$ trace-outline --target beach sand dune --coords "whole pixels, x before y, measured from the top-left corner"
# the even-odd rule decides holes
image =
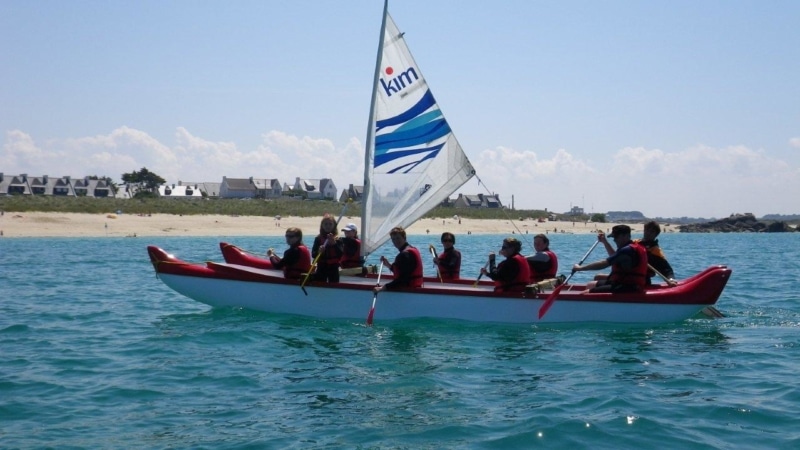
[[[316,235],[321,217],[285,217],[278,218],[257,216],[182,215],[156,214],[151,215],[62,213],[44,212],[7,212],[0,217],[0,230],[4,238],[23,237],[105,237],[197,236],[281,236],[288,227],[299,227],[308,236]],[[494,220],[461,218],[435,219],[422,219],[407,229],[408,234],[415,235],[429,234],[436,236],[447,230],[458,235],[470,234],[538,234],[569,233],[576,234],[595,233],[599,230],[608,232],[613,224],[560,221],[539,222],[532,220]],[[344,216],[341,221],[340,228],[351,222],[360,225],[360,218]],[[672,232],[678,229],[662,225],[662,232]],[[629,224],[635,232],[641,230],[642,224]]]

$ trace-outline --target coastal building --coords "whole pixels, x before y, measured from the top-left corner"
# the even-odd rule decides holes
[[[463,194],[459,194],[455,201],[453,201],[453,206],[457,208],[502,208],[502,204],[497,194],[490,195],[480,194],[473,195]]]
[[[569,212],[565,213],[566,215],[573,216],[580,216],[584,214],[584,208],[577,206],[573,206]]]
[[[220,198],[255,198],[255,186],[250,181],[250,179],[242,178],[229,178],[224,175],[220,187]]]
[[[166,198],[203,198],[201,191],[197,185],[185,185],[179,182],[178,184],[164,185],[158,187],[158,196]]]
[[[297,177],[294,184],[291,189],[293,192],[298,193],[309,199],[329,199],[336,200],[337,196],[337,189],[332,180],[327,178],[319,179],[304,179]]]
[[[221,183],[219,182],[180,182],[179,180],[179,184],[194,186],[207,198],[219,198]]]
[[[0,173],[0,196],[11,195],[63,196],[80,196],[104,198],[114,196],[114,186],[106,179],[99,179],[87,177],[81,178],[74,178],[69,176],[59,177],[52,177],[45,175],[35,177],[27,174],[11,175]]]
[[[259,198],[263,199],[278,198],[282,195],[283,189],[280,183],[277,179],[258,179],[253,177],[245,178],[229,178],[224,176],[219,188],[219,198]]]
[[[276,179],[256,179],[251,177],[251,179],[256,188],[256,198],[267,199],[282,197],[283,189],[280,182]]]
[[[339,202],[344,202],[349,200],[347,199],[352,199],[353,202],[360,203],[363,199],[363,192],[364,186],[355,186],[351,183],[348,188],[343,190],[339,198]]]
[[[112,189],[109,183],[105,180],[94,180],[87,177],[83,179],[75,180],[73,187],[76,196],[105,198],[112,197]]]

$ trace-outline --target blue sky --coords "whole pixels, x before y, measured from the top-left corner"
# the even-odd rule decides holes
[[[587,211],[638,210],[649,216],[725,217],[736,212],[800,214],[800,19],[800,1],[541,1],[399,0],[390,2],[390,9],[441,107],[484,185],[470,180],[460,193],[495,192],[517,207],[564,211],[582,205]],[[61,176],[105,175],[119,181],[121,174],[146,167],[170,181],[221,181],[221,176],[271,178],[290,183],[296,178],[332,178],[339,188],[362,183],[364,146],[371,85],[383,3],[379,0],[317,1],[99,1],[1,0],[0,11],[0,173]]]

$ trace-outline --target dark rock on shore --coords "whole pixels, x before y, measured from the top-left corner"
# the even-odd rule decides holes
[[[743,214],[734,214],[727,218],[709,222],[703,223],[681,225],[677,227],[681,232],[694,233],[737,232],[789,232],[800,231],[800,227],[793,228],[785,222],[781,221],[768,222],[758,221],[753,214],[749,213]]]

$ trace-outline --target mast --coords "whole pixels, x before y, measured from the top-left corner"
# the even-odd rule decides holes
[[[373,169],[376,126],[375,125],[375,111],[378,94],[378,85],[385,41],[385,35],[386,21],[388,13],[388,0],[385,0],[379,38],[374,75],[371,101],[369,114],[367,134],[366,139],[364,169],[364,184],[362,196],[361,229],[362,235],[370,230],[366,220],[370,215],[372,207],[369,201],[372,189],[371,174]],[[362,257],[366,257],[364,248],[362,245]]]

